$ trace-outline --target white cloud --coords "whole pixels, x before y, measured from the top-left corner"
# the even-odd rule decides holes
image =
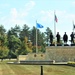
[[[73,1],[72,4],[75,5],[75,1]]]
[[[56,10],[55,13],[58,19],[58,23],[61,23],[66,21],[67,20],[71,20],[75,18],[74,14],[68,13],[67,11],[63,10],[64,11],[58,10]],[[54,10],[50,10],[46,11],[42,10],[40,13],[40,17],[41,21],[45,22],[48,23],[46,22],[50,23],[54,21]]]
[[[24,17],[28,16],[28,15],[33,8],[34,8],[35,4],[35,2],[34,1],[30,1],[24,5],[24,8],[20,9],[19,14],[19,15],[21,18]]]
[[[20,10],[20,16],[23,17],[27,16],[34,7],[35,6],[35,2],[33,1],[28,2],[26,5],[25,3],[25,7],[22,9],[22,13]]]
[[[51,22],[52,21],[54,17],[53,16],[53,11],[44,11],[43,9],[40,13],[41,20],[45,22],[49,22],[47,21]]]
[[[35,5],[35,2],[33,1],[28,2],[25,6],[26,8],[26,11],[30,11]]]
[[[58,19],[58,23],[60,23],[70,21],[75,20],[75,14],[72,14],[64,10],[63,11],[59,10],[58,9],[55,13]],[[53,22],[54,20],[54,11],[53,10],[45,11],[44,10],[40,12],[41,17],[40,15],[42,21],[46,22],[50,21],[48,22]]]
[[[17,9],[15,8],[17,7],[11,8],[10,7],[10,12],[8,12],[9,14],[4,16],[4,14],[0,19],[1,22],[0,23],[1,23],[5,26],[4,27],[8,27],[6,28],[7,30],[12,27],[13,27],[17,24],[21,25],[28,24],[27,21],[27,19],[25,19],[29,16],[28,15],[34,7],[35,6],[35,2],[34,1],[30,1],[26,4],[25,4],[23,8]],[[6,6],[6,5],[5,4],[5,6]],[[2,12],[1,13],[2,15]],[[8,26],[6,26],[6,25],[7,25]]]
[[[18,17],[18,12],[16,8],[12,8],[10,12],[11,15],[13,19],[14,19]]]
[[[72,1],[71,4],[71,6],[75,7],[75,1]]]

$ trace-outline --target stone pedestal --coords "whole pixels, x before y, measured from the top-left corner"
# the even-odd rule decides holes
[[[49,46],[47,47],[46,48],[46,59],[49,60],[62,61],[74,61],[75,59],[75,46],[55,46],[57,47],[53,46]]]

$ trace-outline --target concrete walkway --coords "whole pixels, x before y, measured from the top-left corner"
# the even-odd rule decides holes
[[[54,65],[67,65],[67,62],[55,62]]]

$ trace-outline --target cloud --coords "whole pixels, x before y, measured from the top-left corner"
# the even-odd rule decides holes
[[[75,18],[75,14],[70,13],[65,10],[61,11],[62,10],[57,10],[55,13],[58,19],[58,23],[60,23],[74,20]],[[41,10],[39,15],[41,18],[40,19],[44,22],[53,22],[54,20],[54,10],[45,11],[43,9],[42,12]]]
[[[23,18],[23,16],[27,16],[34,7],[35,6],[35,2],[33,1],[28,2],[26,5],[25,3],[25,7],[22,9],[22,13],[20,10],[20,14]]]
[[[24,7],[19,10],[19,15],[22,19],[22,17],[27,17],[29,14],[33,9],[35,5],[35,2],[34,1],[30,1],[24,5]]]
[[[40,20],[46,23],[50,23],[54,22],[54,10],[46,10],[48,11],[43,10],[39,12],[41,14],[37,14],[40,16]],[[64,11],[58,10],[57,9],[55,13],[58,19],[58,23],[63,22],[68,19],[70,19],[71,20],[73,16],[72,17],[71,13],[66,12],[68,11],[62,10]],[[63,20],[62,21],[62,19],[63,19]]]
[[[72,4],[75,5],[75,1],[73,1]]]
[[[27,4],[25,4],[24,8],[21,8],[21,10],[17,10],[16,8],[12,8],[10,12],[11,13],[12,21],[17,24],[21,23],[19,24],[23,23],[22,24],[26,22],[26,19],[24,18],[27,18],[29,14],[34,7],[35,6],[35,2],[33,1],[28,2]]]
[[[72,7],[75,7],[75,1],[72,1],[71,4]]]
[[[40,19],[45,22],[49,22],[50,23],[54,21],[54,10],[46,10],[48,11],[43,10],[41,11],[40,12],[40,16],[41,18]],[[57,10],[55,13],[58,19],[60,18],[60,21],[65,17],[66,11],[63,11]],[[61,15],[62,15],[62,16],[61,17]]]
[[[28,2],[25,6],[26,10],[26,11],[30,11],[35,5],[35,2],[33,1]]]
[[[30,1],[24,5],[23,4],[23,8],[21,8],[17,9],[16,7],[8,9],[11,11],[7,12],[10,14],[4,15],[6,16],[2,15],[2,17],[0,19],[1,22],[0,23],[4,25],[4,28],[5,26],[7,30],[10,29],[10,28],[15,26],[16,24],[21,25],[28,24],[27,19],[27,18],[34,7],[35,6],[35,2],[34,1]],[[0,14],[3,14],[3,13],[2,11]],[[7,6],[9,5],[4,5]],[[3,5],[3,4],[2,3],[2,5]],[[6,27],[6,25],[7,25],[7,26]]]
[[[14,19],[18,17],[18,12],[16,8],[12,8],[10,12],[11,15],[13,19]]]
[[[53,11],[43,11],[43,9],[40,13],[42,21],[46,22],[47,21],[52,21],[53,19]]]

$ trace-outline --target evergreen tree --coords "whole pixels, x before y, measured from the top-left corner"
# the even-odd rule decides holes
[[[50,41],[50,37],[49,36],[51,35],[49,34],[53,32],[51,30],[48,26],[45,32],[46,36],[46,45],[47,43],[47,46]]]
[[[23,41],[26,36],[29,40],[29,36],[30,32],[29,27],[25,24],[23,27],[23,28],[20,33],[20,39]]]
[[[2,59],[7,57],[8,55],[9,49],[7,47],[7,36],[5,32],[7,31],[5,29],[1,24],[0,29],[0,58]]]

